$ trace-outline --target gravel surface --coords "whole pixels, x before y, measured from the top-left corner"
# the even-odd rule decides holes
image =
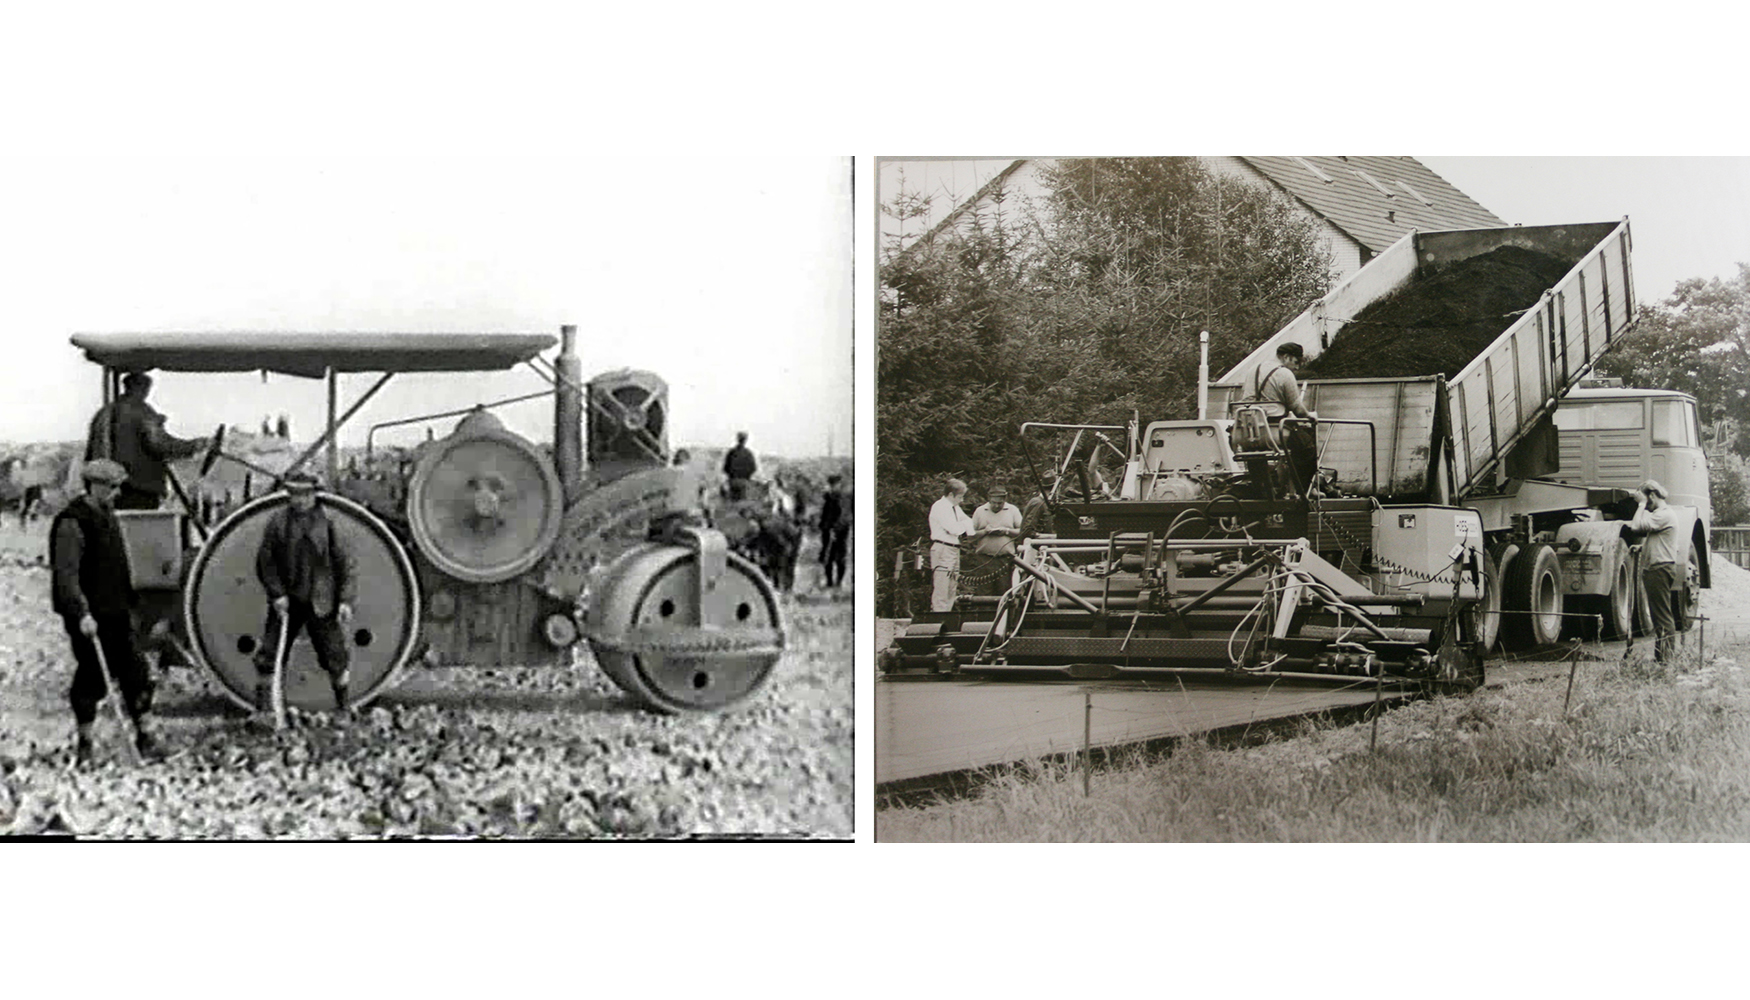
[[[582,652],[573,668],[418,670],[351,721],[298,713],[282,734],[253,728],[199,670],[173,669],[163,673],[155,707],[156,731],[172,755],[166,762],[129,767],[117,723],[106,707],[97,724],[98,762],[86,771],[71,768],[72,717],[65,698],[74,665],[58,618],[48,610],[48,569],[36,564],[45,528],[39,523],[22,535],[14,522],[0,529],[0,834],[72,833],[97,839],[331,839],[396,837],[567,838],[753,835],[849,838],[852,832],[852,596],[814,592],[815,567],[803,562],[798,596],[786,600],[792,642],[768,687],[747,704],[721,716],[660,716],[637,709]]]

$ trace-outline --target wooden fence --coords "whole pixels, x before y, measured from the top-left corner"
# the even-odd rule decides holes
[[[1712,551],[1722,556],[1741,568],[1750,569],[1750,525],[1728,526],[1715,526],[1712,531]]]

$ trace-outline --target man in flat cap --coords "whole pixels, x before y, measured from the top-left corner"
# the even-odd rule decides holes
[[[287,650],[301,631],[307,629],[320,667],[329,675],[338,711],[349,711],[349,650],[346,626],[352,619],[357,590],[355,561],[344,537],[331,524],[317,498],[317,479],[306,473],[294,472],[283,481],[289,498],[287,506],[275,513],[266,526],[257,557],[257,575],[269,598],[265,643],[255,656],[259,677],[255,693],[257,708],[266,709],[270,703],[274,659],[281,627],[287,628]]]
[[[77,664],[69,696],[77,727],[76,760],[82,766],[92,759],[91,731],[98,705],[109,691],[95,643],[101,643],[102,653],[136,731],[136,746],[147,760],[163,756],[145,723],[152,696],[150,672],[135,645],[131,612],[135,599],[127,553],[114,510],[116,495],[128,473],[118,462],[98,458],[83,465],[85,490],[56,515],[51,527],[49,549],[53,574],[51,608],[62,617]]]
[[[978,569],[974,571],[984,581],[980,592],[986,596],[1000,596],[1009,589],[1012,573],[1009,557],[1016,553],[1016,539],[1020,534],[1023,518],[1022,510],[1007,502],[1008,492],[1006,485],[997,484],[988,489],[988,503],[975,509],[972,516],[973,528],[982,536],[976,544],[975,553],[981,558]]]
[[[1676,628],[1672,605],[1672,593],[1678,582],[1676,563],[1678,544],[1675,515],[1667,503],[1667,491],[1657,481],[1649,479],[1640,488],[1640,501],[1629,527],[1643,535],[1643,559],[1642,578],[1656,635],[1655,660],[1661,663],[1667,662],[1674,652]]]
[[[144,372],[131,372],[123,377],[123,393],[118,399],[98,411],[90,424],[86,461],[103,458],[119,462],[127,471],[127,481],[120,486],[115,503],[116,509],[158,509],[167,495],[168,462],[198,454],[209,446],[209,438],[179,439],[164,431],[166,418],[147,403],[147,397],[152,386],[152,378]]]

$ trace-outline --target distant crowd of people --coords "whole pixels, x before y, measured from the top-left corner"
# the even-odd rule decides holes
[[[797,483],[781,472],[768,477],[760,475],[758,459],[747,445],[748,433],[737,432],[735,445],[726,452],[721,467],[724,478],[723,498],[726,503],[763,512],[758,535],[749,546],[759,554],[762,568],[781,591],[794,589],[795,567],[805,528],[813,527],[820,539],[818,561],[822,568],[822,585],[830,590],[841,587],[847,570],[849,538],[853,521],[853,499],[840,474],[829,475],[814,518],[808,517],[807,502]],[[691,460],[683,448],[674,455],[677,466]]]

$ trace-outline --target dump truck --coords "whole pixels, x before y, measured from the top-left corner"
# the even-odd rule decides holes
[[[1635,625],[1638,545],[1622,529],[1635,504],[1628,482],[1588,482],[1578,426],[1596,415],[1563,402],[1634,321],[1630,232],[1627,220],[1615,223],[1410,233],[1347,279],[1211,384],[1201,378],[1198,418],[1106,425],[1027,424],[1020,439],[1051,516],[1012,553],[1008,588],[997,595],[961,595],[951,610],[918,615],[879,657],[884,670],[986,671],[1091,677],[1164,670],[1418,680],[1457,690],[1481,684],[1485,657],[1503,636],[1528,646],[1553,642],[1568,630],[1627,634]],[[1315,419],[1275,418],[1251,398],[1284,343],[1300,344],[1307,360],[1304,398]],[[1704,510],[1691,501],[1678,508],[1693,585],[1707,585]],[[1285,443],[1304,429],[1314,441],[1317,468],[1297,473]],[[1614,404],[1653,404],[1645,391],[1597,389]],[[1316,373],[1326,352],[1348,366],[1329,378]],[[1688,478],[1674,500],[1694,500]],[[1562,466],[1567,443],[1576,468]]]
[[[1687,567],[1673,601],[1682,619],[1691,614],[1699,588],[1711,585],[1706,550],[1711,511],[1693,396],[1669,391],[1630,389],[1587,378],[1597,358],[1630,331],[1635,318],[1630,227],[1622,222],[1408,234],[1246,357],[1209,389],[1213,406],[1232,407],[1259,366],[1272,365],[1281,343],[1300,344],[1311,372],[1352,318],[1453,268],[1507,250],[1529,251],[1572,266],[1449,379],[1440,375],[1306,380],[1305,404],[1329,423],[1320,430],[1320,468],[1331,468],[1343,493],[1397,503],[1421,500],[1474,508],[1482,518],[1492,596],[1487,598],[1485,642],[1493,647],[1498,623],[1522,647],[1549,644],[1567,633],[1603,631],[1608,638],[1628,635],[1637,605],[1631,540],[1622,536],[1620,519],[1633,514],[1635,489],[1648,477],[1665,484],[1680,522],[1680,563]],[[1361,423],[1376,431],[1364,441]]]

